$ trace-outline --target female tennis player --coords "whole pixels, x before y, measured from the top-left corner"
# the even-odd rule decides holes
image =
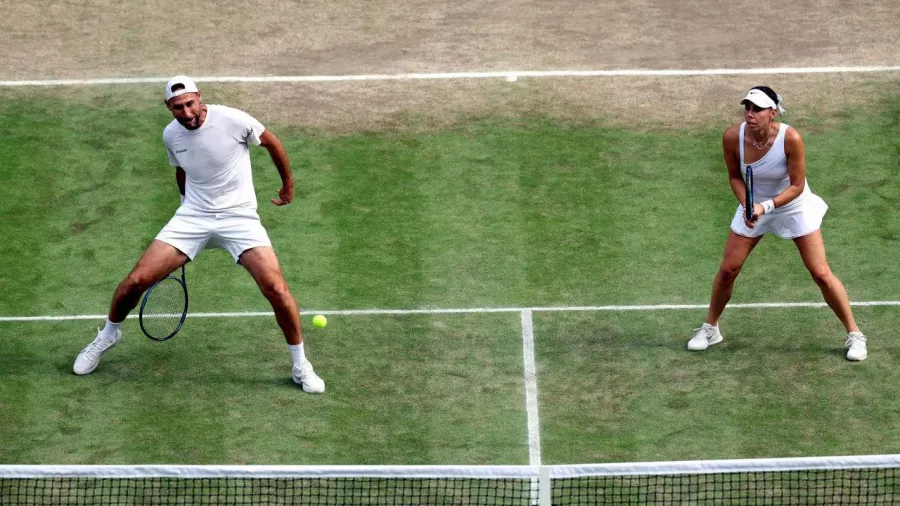
[[[812,193],[806,179],[804,144],[800,134],[793,128],[775,120],[783,110],[780,96],[767,86],[758,86],[751,89],[740,102],[744,107],[744,122],[727,128],[723,137],[723,150],[731,187],[739,203],[731,224],[720,269],[715,277],[706,321],[687,343],[688,350],[699,351],[724,341],[717,324],[732,294],[735,280],[750,253],[766,233],[773,233],[780,238],[793,240],[807,269],[821,290],[826,302],[846,328],[846,359],[859,362],[867,357],[866,339],[855,322],[844,285],[832,272],[827,262],[820,226],[828,207],[820,197]],[[748,219],[744,207],[747,189],[744,177],[748,166],[752,166],[753,180],[753,219]]]
[[[278,206],[289,204],[294,196],[294,184],[288,158],[279,139],[247,113],[229,107],[205,104],[194,81],[185,76],[175,76],[165,86],[165,104],[175,118],[162,132],[170,164],[176,168],[176,178],[183,201],[173,217],[149,246],[132,271],[119,285],[114,295],[107,321],[94,340],[79,353],[73,367],[75,374],[89,374],[98,366],[101,355],[121,341],[120,324],[136,305],[144,291],[209,247],[220,247],[227,250],[238,264],[247,269],[273,308],[290,350],[293,362],[292,378],[305,392],[322,393],[326,387],[306,358],[301,330],[298,305],[288,288],[270,241],[257,213],[257,201],[251,174],[249,144],[262,146],[268,151],[282,179],[282,186],[272,203]]]

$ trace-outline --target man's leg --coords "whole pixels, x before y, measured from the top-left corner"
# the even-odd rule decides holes
[[[131,272],[118,286],[114,295],[108,317],[111,322],[121,323],[136,306],[142,295],[146,290],[189,261],[187,255],[167,243],[155,239],[147,249]]]
[[[276,319],[284,334],[286,342],[290,345],[298,345],[303,341],[298,306],[289,290],[283,276],[277,257],[271,247],[256,247],[243,252],[240,256],[240,262],[255,280],[262,293],[271,304],[275,313]]]
[[[188,261],[187,255],[170,245],[155,239],[141,257],[131,272],[118,286],[114,295],[106,324],[93,341],[79,353],[73,367],[75,373],[81,375],[88,374],[96,368],[103,353],[117,344],[121,339],[120,325],[135,306],[144,292],[151,286]]]
[[[246,250],[240,256],[240,262],[253,277],[263,294],[272,306],[278,323],[290,348],[294,365],[294,381],[301,385],[305,391],[312,393],[321,393],[325,387],[324,383],[314,372],[305,355],[298,304],[289,290],[281,270],[280,265],[273,249],[267,245]]]

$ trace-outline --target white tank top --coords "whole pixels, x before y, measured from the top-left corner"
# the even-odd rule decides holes
[[[784,148],[784,138],[789,125],[782,123],[771,148],[761,159],[750,164],[744,163],[744,139],[746,122],[740,125],[739,140],[741,171],[746,178],[746,166],[752,166],[754,185],[754,201],[758,203],[773,198],[790,186],[787,159]],[[796,205],[800,205],[811,192],[808,183],[804,180],[804,188],[801,194],[792,201],[776,210],[792,207]]]

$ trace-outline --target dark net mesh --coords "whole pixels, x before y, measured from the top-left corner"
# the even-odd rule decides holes
[[[50,478],[0,479],[0,504],[8,505],[301,505],[531,505],[531,479],[405,478]]]
[[[0,505],[368,505],[506,505],[529,506],[538,504],[538,480],[531,478],[431,478],[377,477],[199,478],[122,478],[50,477],[46,478],[0,478]],[[579,505],[867,505],[900,504],[900,468],[870,468],[865,469],[801,470],[654,475],[589,476],[551,479],[551,503],[558,506]]]
[[[560,506],[575,505],[789,505],[900,504],[900,469],[859,469],[749,472],[709,474],[655,475],[553,479],[552,504]]]

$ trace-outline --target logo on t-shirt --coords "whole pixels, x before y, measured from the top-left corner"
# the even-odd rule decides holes
[[[177,150],[174,152],[177,154],[188,152],[187,151],[186,147],[185,149]]]

